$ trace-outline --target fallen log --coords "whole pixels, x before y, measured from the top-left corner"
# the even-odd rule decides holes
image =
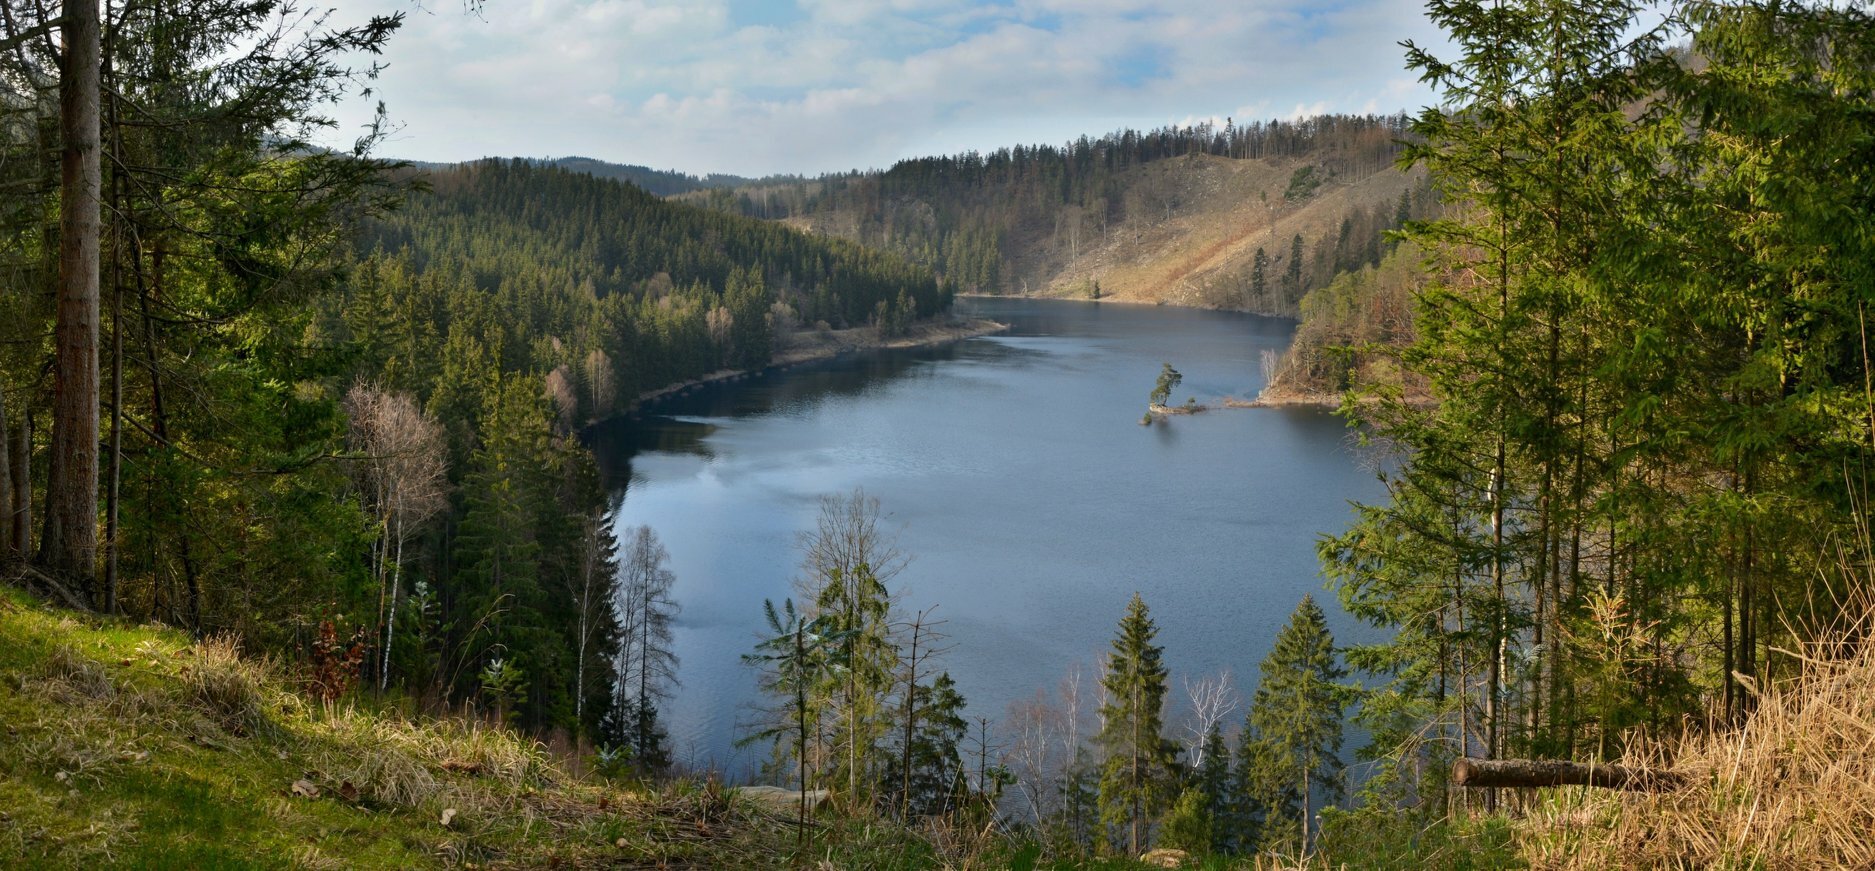
[[[17,557],[7,559],[3,572],[19,585],[31,591],[41,593],[48,597],[55,596],[63,601],[65,606],[78,611],[91,611],[91,606],[60,579]]]
[[[804,797],[807,810],[813,811],[830,798],[830,791],[824,789],[807,791],[804,796],[800,791],[774,786],[749,786],[730,789],[730,793],[748,800],[770,811],[791,816],[796,813]]]
[[[1583,786],[1632,791],[1670,791],[1684,785],[1684,779],[1676,773],[1608,764],[1588,764],[1557,760],[1534,760],[1516,759],[1492,760],[1461,758],[1453,765],[1453,782],[1460,786],[1475,788],[1529,788],[1563,786]]]

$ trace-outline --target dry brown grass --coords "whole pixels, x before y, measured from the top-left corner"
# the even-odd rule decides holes
[[[495,810],[487,805],[525,791],[548,788],[556,779],[554,767],[538,745],[503,730],[488,728],[470,719],[453,719],[413,722],[336,706],[316,721],[318,726],[305,745],[319,776],[331,788],[347,782],[375,801],[408,808],[440,803],[457,807],[466,815],[473,808]],[[448,776],[453,770],[465,776]]]
[[[1832,651],[1821,648],[1791,654],[1805,663],[1803,675],[1787,684],[1760,689],[1757,708],[1741,728],[1686,738],[1672,753],[1639,751],[1626,760],[1630,764],[1659,766],[1666,757],[1692,783],[1678,791],[1650,794],[1620,794],[1601,791],[1564,793],[1543,811],[1523,820],[1525,853],[1534,869],[1654,868],[1756,868],[1768,869],[1875,868],[1875,645],[1865,643],[1849,649],[1839,642]]]
[[[219,634],[197,642],[192,649],[193,657],[180,675],[190,703],[230,734],[241,736],[267,734],[275,729],[268,712],[269,698],[279,693],[269,691],[268,669],[265,663],[242,657],[236,638]]]
[[[46,690],[67,702],[89,701],[94,702],[108,702],[117,696],[117,688],[101,664],[85,656],[68,643],[54,647],[51,653],[39,666],[39,677],[46,682]]]

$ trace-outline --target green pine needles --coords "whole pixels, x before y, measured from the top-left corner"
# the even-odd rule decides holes
[[[1350,691],[1338,681],[1345,678],[1323,610],[1306,595],[1277,637],[1274,647],[1260,665],[1260,679],[1247,720],[1246,742],[1262,745],[1247,756],[1244,778],[1263,801],[1265,813],[1265,842],[1287,840],[1292,832],[1305,847],[1310,842],[1316,795],[1333,802],[1342,795],[1342,717]]]
[[[1163,735],[1163,709],[1167,686],[1167,670],[1162,660],[1163,648],[1154,643],[1157,629],[1142,598],[1136,592],[1113,640],[1103,683],[1108,701],[1100,710],[1104,726],[1096,740],[1106,755],[1098,790],[1100,819],[1116,831],[1116,841],[1134,856],[1148,840],[1152,824],[1174,793],[1173,769],[1178,751]]]

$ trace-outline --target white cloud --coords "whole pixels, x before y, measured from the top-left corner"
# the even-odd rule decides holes
[[[403,129],[386,153],[438,161],[490,155],[583,155],[697,172],[812,172],[884,165],[906,156],[1098,135],[1119,126],[1146,127],[1187,120],[1269,117],[1271,107],[1294,106],[1288,116],[1326,111],[1392,111],[1424,103],[1424,90],[1401,69],[1400,39],[1438,43],[1416,6],[1399,0],[1273,0],[1217,5],[1186,0],[796,0],[797,12],[742,21],[729,0],[545,0],[487,4],[479,17],[445,4],[416,12],[407,0],[340,0],[336,21],[402,9],[409,18],[386,52],[390,67],[376,87]],[[361,102],[339,117],[362,123],[370,108]]]

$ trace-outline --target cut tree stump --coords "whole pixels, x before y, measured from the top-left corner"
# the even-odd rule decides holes
[[[1474,788],[1530,788],[1574,785],[1633,791],[1667,791],[1679,788],[1685,782],[1681,776],[1672,772],[1603,764],[1588,764],[1556,760],[1530,760],[1520,759],[1490,760],[1462,758],[1453,765],[1453,780],[1456,785]]]

